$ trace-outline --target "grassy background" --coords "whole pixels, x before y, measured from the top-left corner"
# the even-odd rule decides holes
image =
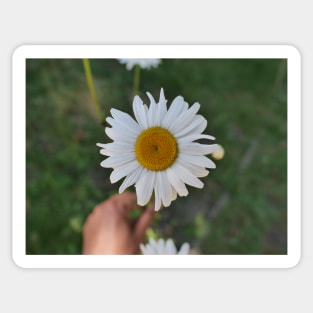
[[[169,103],[178,95],[182,95],[189,104],[196,102],[201,104],[200,113],[208,119],[206,133],[216,137],[216,142],[222,144],[226,152],[224,159],[216,161],[217,167],[204,179],[205,187],[201,190],[189,187],[190,195],[186,198],[179,198],[168,208],[162,210],[153,223],[152,228],[158,236],[174,238],[178,246],[187,240],[193,248],[193,253],[208,254],[287,254],[287,110],[286,61],[278,59],[187,59],[165,59],[157,69],[141,70],[141,97],[149,104],[145,92],[149,91],[157,100],[162,86]],[[80,254],[82,242],[81,232],[83,223],[96,204],[117,192],[120,183],[110,184],[109,177],[111,170],[101,168],[99,164],[103,159],[95,143],[107,140],[88,91],[81,59],[28,59],[27,63],[26,84],[26,180],[26,254]],[[133,74],[116,60],[90,60],[99,101],[106,115],[111,106],[131,113]]]

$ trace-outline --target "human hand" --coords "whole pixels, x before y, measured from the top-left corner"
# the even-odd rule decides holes
[[[143,211],[139,218],[135,222],[131,220],[130,215],[131,211],[137,207],[136,200],[136,193],[125,192],[124,193],[112,196],[107,200],[97,205],[87,219],[83,228],[83,254],[126,254],[130,255],[139,253],[139,244],[144,241],[145,233],[152,220],[154,212],[154,207],[151,206],[147,208],[143,207]]]

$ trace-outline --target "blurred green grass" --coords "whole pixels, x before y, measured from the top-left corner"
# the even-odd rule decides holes
[[[207,254],[287,254],[287,103],[286,60],[276,59],[164,59],[158,69],[142,70],[140,88],[142,98],[148,103],[145,92],[149,91],[157,100],[162,86],[169,104],[178,95],[182,95],[189,104],[196,102],[201,104],[200,113],[208,119],[208,125],[205,132],[216,137],[216,142],[222,144],[226,152],[224,159],[216,161],[217,167],[204,179],[205,185],[203,191],[189,187],[190,195],[186,198],[179,198],[157,215],[152,227],[158,236],[172,237],[179,246],[185,241],[190,242],[194,253]],[[26,65],[26,254],[80,254],[82,242],[82,224],[95,205],[117,192],[119,183],[111,185],[109,179],[110,169],[101,168],[99,164],[103,159],[95,143],[107,141],[88,90],[81,59],[28,59]],[[133,78],[133,73],[113,59],[90,59],[98,98],[107,116],[109,108],[114,107],[131,113]]]

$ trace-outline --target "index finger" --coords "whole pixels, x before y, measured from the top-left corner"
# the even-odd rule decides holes
[[[136,208],[137,204],[136,203],[137,198],[135,193],[126,191],[120,194],[117,194],[111,197],[110,200],[117,209],[128,212],[135,208]]]

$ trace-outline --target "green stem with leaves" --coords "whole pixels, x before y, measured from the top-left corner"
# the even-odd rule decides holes
[[[102,111],[99,103],[97,97],[95,88],[92,74],[90,64],[89,59],[83,59],[83,62],[85,73],[86,78],[89,90],[93,101],[95,105],[100,119],[102,124],[105,120],[105,116]]]

